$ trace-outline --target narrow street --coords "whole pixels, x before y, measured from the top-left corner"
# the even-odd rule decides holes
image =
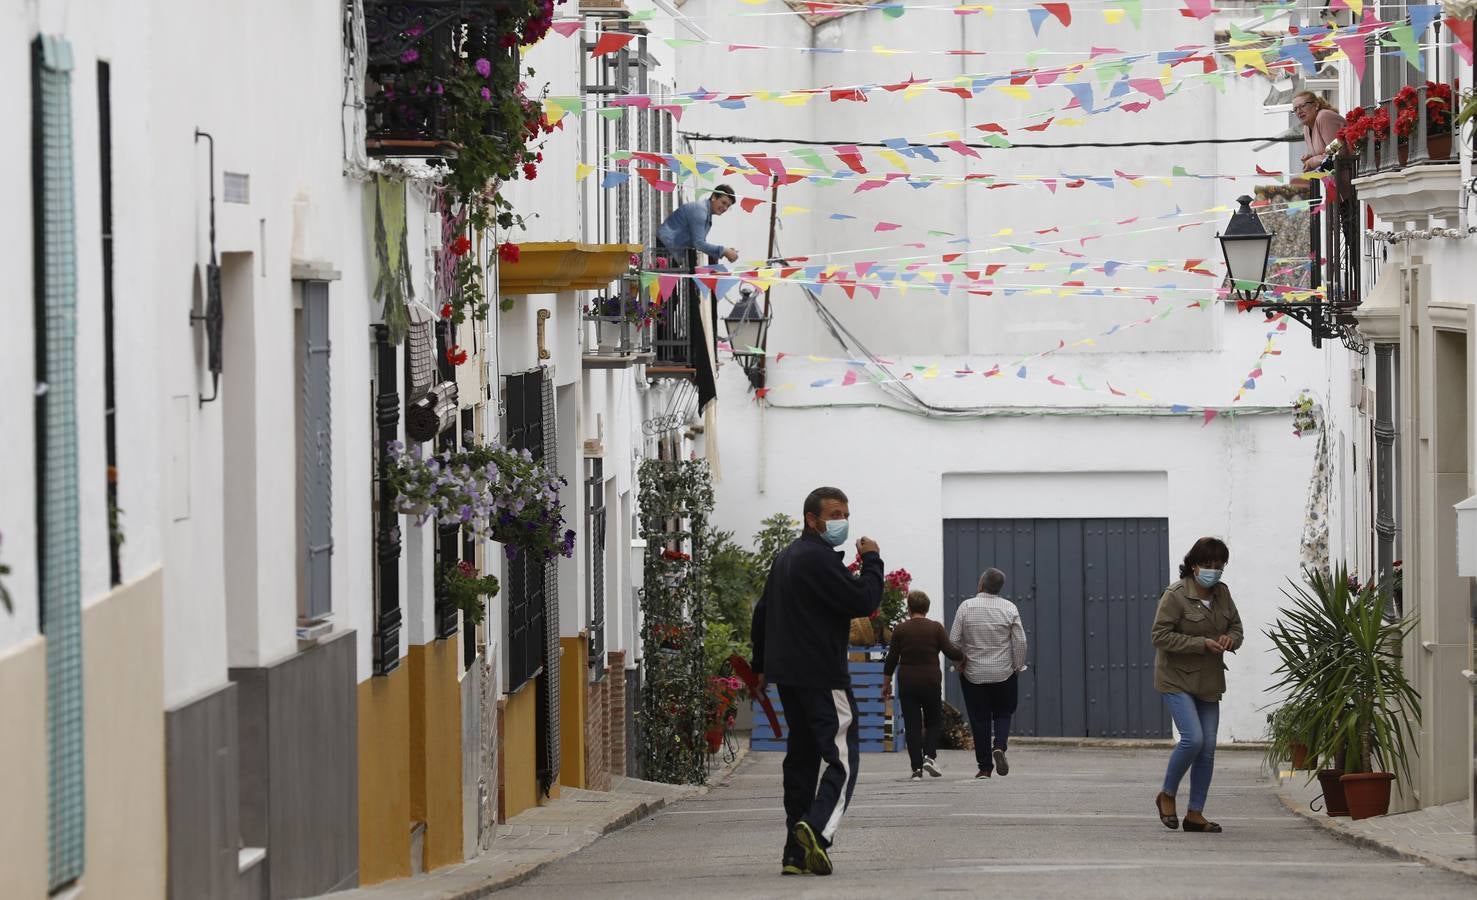
[[[910,783],[902,755],[864,754],[858,789],[832,855],[837,872],[829,878],[781,876],[780,753],[753,753],[711,794],[681,803],[596,843],[509,892],[514,897],[842,896],[915,897],[941,892],[1019,898],[1380,897],[1471,898],[1473,883],[1459,876],[1346,844],[1284,810],[1262,773],[1259,753],[1221,752],[1208,815],[1227,829],[1221,836],[1169,832],[1153,818],[1151,802],[1166,754],[1159,751],[1020,747],[1011,753],[1011,776],[976,782],[971,752],[942,752],[945,777]]]

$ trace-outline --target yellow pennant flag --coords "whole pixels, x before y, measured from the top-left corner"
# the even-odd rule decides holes
[[[1232,50],[1233,63],[1238,71],[1248,66],[1266,74],[1270,74],[1262,50],[1255,49],[1247,50]]]
[[[935,364],[931,364],[924,372],[921,376],[925,379],[936,379],[939,374],[939,367]]]
[[[906,162],[902,156],[897,152],[889,148],[878,150],[878,155],[890,163],[902,172],[909,172]]]
[[[553,101],[546,98],[543,105],[546,118],[551,125],[556,124],[562,120],[566,113],[565,108],[561,105],[555,104]]]
[[[901,53],[902,51],[888,48],[881,45],[873,45],[872,52],[881,55],[895,55]]]
[[[1029,264],[1025,270],[1027,272],[1036,272],[1045,271],[1047,267],[1045,263],[1036,262]]]
[[[1025,87],[1018,85],[997,85],[993,88],[1017,99],[1025,100],[1030,98],[1031,92]]]
[[[807,208],[799,207],[800,206],[786,205],[781,211],[780,215],[789,215],[795,213],[803,213],[811,211]],[[789,170],[793,172],[794,170]]]
[[[674,157],[682,164],[685,169],[694,174],[698,173],[697,162],[694,155],[688,154],[675,154]]]
[[[1004,227],[995,233],[993,236],[1000,237],[1012,235],[1014,230],[1010,227]]]
[[[917,85],[911,85],[903,90],[903,99],[908,102],[925,93],[925,88]]]
[[[814,95],[810,93],[795,92],[791,92],[776,98],[776,102],[788,106],[796,107],[806,105]]]
[[[1088,120],[1080,118],[1064,118],[1055,118],[1053,125],[1061,127],[1073,127],[1085,125]]]
[[[582,181],[587,177],[595,170],[594,166],[582,163],[577,163],[576,168],[576,181]]]
[[[1125,17],[1125,10],[1121,9],[1105,9],[1101,12],[1106,23],[1111,25],[1121,23]]]

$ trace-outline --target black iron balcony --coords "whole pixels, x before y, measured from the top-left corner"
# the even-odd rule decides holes
[[[660,249],[648,252],[644,268],[662,275],[679,275],[671,293],[653,314],[649,326],[649,341],[654,357],[646,372],[653,377],[695,378],[698,365],[711,365],[710,360],[716,358],[716,333],[703,354],[702,333],[699,308],[701,302],[712,302],[706,291],[699,289],[690,276],[694,271],[696,253],[692,251],[669,251]],[[717,327],[716,308],[712,317],[713,327]]]
[[[1453,123],[1456,111],[1452,102],[1455,92],[1449,85],[1410,85],[1403,99],[1398,95],[1388,98],[1366,111],[1366,118],[1383,115],[1382,127],[1370,128],[1357,143],[1358,159],[1355,176],[1359,177],[1400,170],[1407,167],[1432,164],[1457,164],[1460,160],[1453,153]],[[1408,122],[1413,109],[1414,113],[1409,133],[1404,138],[1398,135],[1401,112],[1406,110]]]
[[[472,60],[517,54],[517,49],[501,47],[497,36],[505,30],[498,23],[513,14],[511,0],[421,0],[417,2],[390,2],[386,0],[364,0],[367,50],[365,91],[366,147],[374,156],[453,157],[457,148],[448,138],[450,112],[446,89],[459,66],[470,65]]]

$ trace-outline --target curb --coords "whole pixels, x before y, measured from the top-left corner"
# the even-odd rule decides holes
[[[606,823],[593,840],[561,856],[529,865],[525,870],[492,877],[477,886],[441,896],[443,900],[476,900],[507,888],[513,887],[532,879],[549,866],[568,858],[593,844],[601,838],[648,818],[666,807],[669,801],[665,798],[658,798],[644,803]],[[725,783],[748,755],[748,747],[739,747],[734,760],[707,784],[699,787],[691,796],[702,796]],[[673,802],[686,798],[675,798]]]
[[[1020,737],[1012,735],[1010,740],[1012,744],[1023,746],[1096,749],[1155,749],[1168,750],[1174,748],[1174,741],[1169,739],[1071,738],[1041,737],[1028,736]],[[1217,744],[1217,751],[1245,751],[1264,752],[1267,746],[1265,742],[1231,742]]]
[[[1280,785],[1276,789],[1277,796],[1287,810],[1311,822],[1342,840],[1360,847],[1375,850],[1399,859],[1426,864],[1470,878],[1477,878],[1477,867],[1394,843],[1388,843],[1377,838],[1347,829],[1334,818],[1316,813],[1304,807]]]

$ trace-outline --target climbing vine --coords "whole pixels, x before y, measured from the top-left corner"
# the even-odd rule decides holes
[[[703,783],[707,776],[707,759],[703,735],[706,728],[709,687],[703,649],[707,628],[707,599],[703,574],[711,535],[707,519],[715,503],[706,461],[645,460],[639,471],[641,528],[645,541],[642,638],[644,667],[642,704],[637,716],[642,735],[644,778],[667,783]]]

